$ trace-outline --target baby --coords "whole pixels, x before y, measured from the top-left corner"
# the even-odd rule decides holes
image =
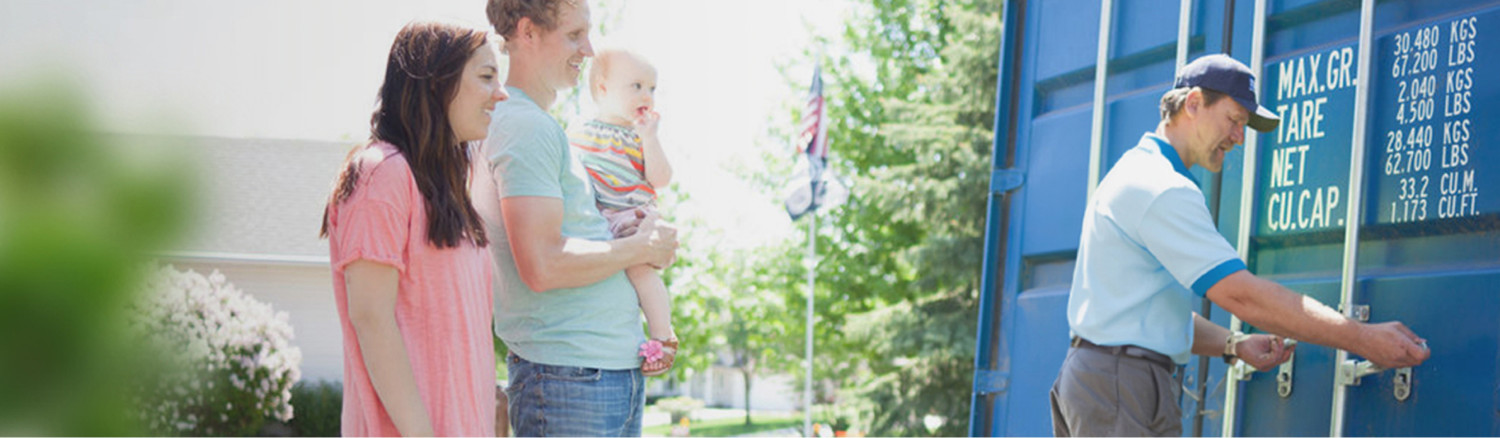
[[[596,54],[589,72],[589,92],[597,107],[597,115],[591,120],[569,130],[569,141],[589,175],[596,192],[596,202],[617,238],[636,219],[655,209],[656,189],[669,183],[672,171],[663,153],[657,134],[659,114],[653,110],[657,75],[655,68],[639,55],[624,50],[603,50]],[[656,270],[647,264],[626,269],[626,274],[637,292],[648,326],[650,340],[641,347],[641,356],[646,357],[641,369],[646,376],[660,375],[670,369],[674,361],[678,342],[671,324],[668,291]]]

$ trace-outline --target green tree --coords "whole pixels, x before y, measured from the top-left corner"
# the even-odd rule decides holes
[[[845,175],[852,175],[857,188],[848,206],[831,212],[831,231],[819,235],[826,268],[819,271],[819,286],[834,294],[823,318],[838,327],[823,348],[839,348],[843,361],[859,361],[863,366],[829,369],[870,416],[867,425],[877,435],[960,435],[967,432],[968,394],[971,390],[977,300],[992,143],[1000,27],[998,2],[979,0],[867,1],[850,17],[843,36],[849,52],[867,54],[867,59],[840,57],[827,66],[831,150],[843,158],[835,164]],[[943,420],[940,427],[929,431],[923,419],[931,414]]]
[[[801,357],[793,353],[801,350],[788,347],[786,334],[802,322],[801,314],[788,311],[788,294],[777,292],[791,289],[787,276],[763,269],[738,269],[731,272],[735,275],[727,280],[734,286],[725,289],[728,293],[718,307],[729,365],[740,371],[743,378],[744,401],[746,408],[745,425],[753,424],[749,413],[751,405],[750,397],[755,376],[770,371],[788,371]],[[792,256],[785,245],[768,251],[746,252],[739,254],[736,260],[751,262],[748,266],[779,266]]]
[[[816,380],[840,383],[837,392],[818,395],[816,400],[854,407],[863,417],[858,423],[877,435],[965,435],[971,387],[978,289],[990,161],[1000,26],[998,4],[983,0],[856,0],[857,10],[847,21],[840,45],[824,41],[825,51],[840,54],[821,59],[830,123],[828,132],[834,172],[852,182],[848,204],[818,212],[816,286]],[[746,377],[747,393],[753,375],[790,371],[801,385],[806,303],[805,236],[746,250],[722,251],[695,235],[673,270],[674,315],[680,315],[679,332],[710,334],[703,339],[683,341],[689,355],[705,354],[704,359],[688,359],[691,367],[707,366],[715,353],[726,353]],[[779,192],[797,159],[781,149],[763,154],[769,171],[745,175],[765,190]],[[773,138],[792,138],[803,102],[789,102]],[[807,77],[788,75],[790,87],[805,88]],[[937,429],[928,429],[923,420],[930,415],[944,420]],[[808,66],[820,60],[810,51],[796,63]]]
[[[800,259],[789,245],[783,244],[756,248],[723,250],[712,244],[697,246],[696,242],[714,242],[712,236],[689,235],[685,238],[680,260],[672,269],[674,318],[679,333],[696,333],[698,337],[683,338],[676,373],[685,373],[687,369],[702,370],[716,363],[737,369],[743,378],[746,411],[745,425],[753,424],[749,412],[751,406],[750,395],[756,377],[769,372],[788,371],[798,363],[801,343],[792,347],[789,334],[802,323],[801,312],[789,309],[788,302],[801,295],[784,292],[795,288],[795,279],[799,273],[788,273],[773,269]],[[687,233],[695,233],[706,227],[682,227]]]

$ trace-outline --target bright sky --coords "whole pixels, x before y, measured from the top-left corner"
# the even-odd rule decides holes
[[[9,83],[40,69],[76,79],[104,113],[107,129],[125,132],[169,132],[237,138],[286,138],[352,141],[366,137],[371,106],[383,72],[386,53],[399,27],[417,17],[452,17],[486,27],[483,0],[400,1],[396,0],[266,0],[246,2],[190,0],[82,0],[63,2],[44,0],[5,0],[0,3],[0,83]],[[595,44],[626,46],[650,58],[659,68],[658,104],[664,146],[677,172],[676,181],[693,199],[677,207],[679,215],[702,218],[712,228],[726,230],[727,244],[740,246],[794,231],[778,200],[757,193],[727,170],[732,166],[759,167],[761,149],[792,153],[786,139],[769,138],[770,122],[789,119],[776,111],[803,98],[812,67],[792,62],[816,34],[838,35],[849,0],[592,0],[595,23],[605,21],[606,34],[595,33]],[[803,84],[789,88],[776,65],[791,65],[789,75]]]

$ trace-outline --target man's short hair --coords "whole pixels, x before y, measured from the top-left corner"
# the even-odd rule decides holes
[[[1196,90],[1202,93],[1205,107],[1211,106],[1221,99],[1227,97],[1227,94],[1205,88],[1198,87],[1174,88],[1164,94],[1159,105],[1162,120],[1169,120],[1180,112],[1188,96],[1191,92]]]
[[[486,14],[496,33],[508,40],[513,39],[519,23],[522,18],[530,18],[532,22],[546,30],[556,29],[561,3],[575,4],[578,0],[488,0],[486,8]]]

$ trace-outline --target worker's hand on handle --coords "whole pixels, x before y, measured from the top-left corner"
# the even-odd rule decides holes
[[[1240,360],[1245,362],[1259,371],[1267,371],[1289,360],[1296,346],[1287,347],[1281,337],[1263,334],[1250,335],[1236,345],[1236,355]]]
[[[1390,369],[1417,366],[1431,356],[1425,340],[1417,335],[1400,322],[1392,322],[1363,325],[1356,348],[1350,350],[1383,368]]]

